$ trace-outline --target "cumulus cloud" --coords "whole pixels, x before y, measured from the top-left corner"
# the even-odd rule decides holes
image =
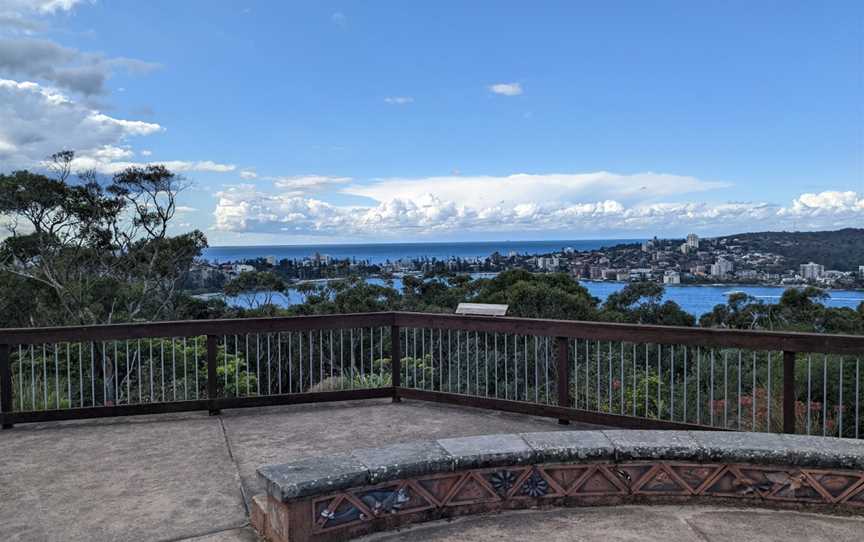
[[[163,127],[155,123],[115,118],[85,106],[56,91],[33,82],[22,82],[0,79],[0,163],[5,168],[30,168],[39,166],[48,155],[63,149],[74,149],[77,155],[73,167],[79,170],[94,169],[101,173],[111,174],[131,165],[143,165],[134,160],[135,153],[127,142],[134,138],[152,135],[163,131]],[[171,160],[159,162],[176,171],[230,172],[237,168],[233,165],[217,163],[209,160],[199,161]],[[149,151],[142,151],[141,156],[149,156]]]
[[[105,146],[118,147],[129,138],[157,133],[163,129],[159,124],[115,118],[91,109],[69,99],[61,93],[32,82],[22,82],[0,79],[0,160],[5,165],[16,167],[28,167],[40,162],[48,155],[59,150],[70,148],[87,153],[103,152],[102,159],[108,158],[105,152],[117,153],[116,149],[106,151]]]
[[[499,83],[490,85],[488,88],[492,93],[507,96],[517,96],[523,94],[523,90],[520,83],[515,82],[513,83]]]
[[[219,192],[214,229],[239,233],[265,233],[370,238],[379,239],[406,235],[455,234],[466,232],[499,233],[532,231],[574,235],[612,235],[622,233],[713,229],[721,226],[726,229],[749,229],[756,223],[765,228],[783,228],[789,226],[789,214],[808,215],[812,227],[859,224],[864,215],[864,196],[854,193],[804,194],[786,206],[760,202],[705,203],[636,201],[627,203],[612,198],[565,201],[553,199],[508,201],[492,201],[472,198],[449,199],[432,192],[410,197],[395,194],[377,201],[370,207],[348,207],[336,206],[291,189],[277,193],[268,193],[252,185],[241,185]],[[841,194],[842,205],[837,205],[837,194]],[[808,201],[806,208],[801,206],[802,199]]]
[[[242,170],[239,174],[241,178],[249,180],[250,179],[254,179],[258,177],[257,173],[253,170],[248,169],[244,170]]]
[[[62,46],[49,40],[29,38],[0,38],[0,72],[13,76],[17,76],[47,82],[59,87],[86,95],[94,95],[104,93],[106,80],[116,71],[124,71],[132,73],[144,73],[157,69],[160,65],[127,58],[108,58],[102,55],[82,52]]]
[[[385,97],[384,100],[387,103],[393,105],[404,105],[409,104],[414,102],[414,98],[409,96],[394,96],[390,97]]]
[[[83,3],[83,0],[3,0],[2,7],[3,12],[20,13],[32,13],[53,14],[59,11],[70,11],[77,5]]]

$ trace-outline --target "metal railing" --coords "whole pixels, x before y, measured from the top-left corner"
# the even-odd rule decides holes
[[[224,408],[382,397],[423,399],[551,417],[627,427],[719,429],[797,433],[855,438],[864,437],[861,362],[864,357],[864,336],[744,331],[549,320],[390,312],[302,317],[170,322],[97,326],[0,330],[0,414],[4,428],[26,422],[205,409],[215,413]]]

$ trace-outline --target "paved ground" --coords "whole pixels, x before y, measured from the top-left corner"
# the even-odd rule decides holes
[[[226,411],[220,418],[197,413],[17,426],[0,434],[0,541],[159,541],[192,539],[209,542],[255,540],[248,527],[247,499],[263,491],[254,472],[258,466],[289,461],[308,456],[428,438],[563,429],[554,420],[420,402],[393,404],[386,400]]]
[[[309,456],[420,439],[562,429],[554,420],[420,402],[391,403],[387,400],[226,411],[220,418],[197,413],[19,426],[0,435],[0,541],[121,541],[254,542],[258,538],[248,525],[247,498],[262,492],[254,471],[260,465],[284,462]],[[595,541],[656,540],[664,542],[740,540],[757,541],[861,540],[864,520],[793,513],[699,507],[625,507],[519,512],[434,523],[397,532],[369,537],[368,541],[486,541],[517,540],[551,542],[567,540]],[[595,427],[571,425],[568,430]]]
[[[519,512],[469,517],[450,522],[436,522],[389,534],[381,533],[362,539],[366,542],[498,542],[509,540],[531,542],[618,542],[629,541],[652,542],[725,542],[732,541],[765,542],[773,541],[794,542],[801,541],[860,542],[864,536],[864,518],[833,517],[802,513],[747,509],[677,506],[620,506]]]

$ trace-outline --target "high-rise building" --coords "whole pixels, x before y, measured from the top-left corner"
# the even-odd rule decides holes
[[[805,264],[801,264],[799,267],[799,273],[802,278],[806,280],[814,280],[820,278],[824,273],[824,265],[819,264],[812,262]]]
[[[698,250],[699,246],[699,238],[695,233],[691,233],[687,235],[686,244],[689,248],[694,250]]]
[[[729,274],[733,271],[734,267],[733,263],[723,258],[718,258],[716,263],[712,264],[710,271],[711,276],[716,277],[722,277]]]
[[[858,269],[859,276],[862,278],[864,278],[864,265],[860,265]]]

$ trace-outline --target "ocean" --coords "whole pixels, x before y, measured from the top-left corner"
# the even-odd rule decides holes
[[[596,240],[517,241],[466,242],[444,243],[396,243],[350,244],[294,245],[225,246],[210,247],[204,250],[204,258],[215,263],[219,263],[261,258],[273,256],[277,259],[300,259],[311,256],[317,253],[339,259],[349,259],[366,260],[374,264],[405,259],[434,258],[443,261],[451,257],[468,258],[486,257],[497,251],[505,255],[511,252],[522,254],[538,254],[555,252],[568,247],[578,251],[593,250],[605,247],[628,243],[642,243],[642,239],[602,239]]]

